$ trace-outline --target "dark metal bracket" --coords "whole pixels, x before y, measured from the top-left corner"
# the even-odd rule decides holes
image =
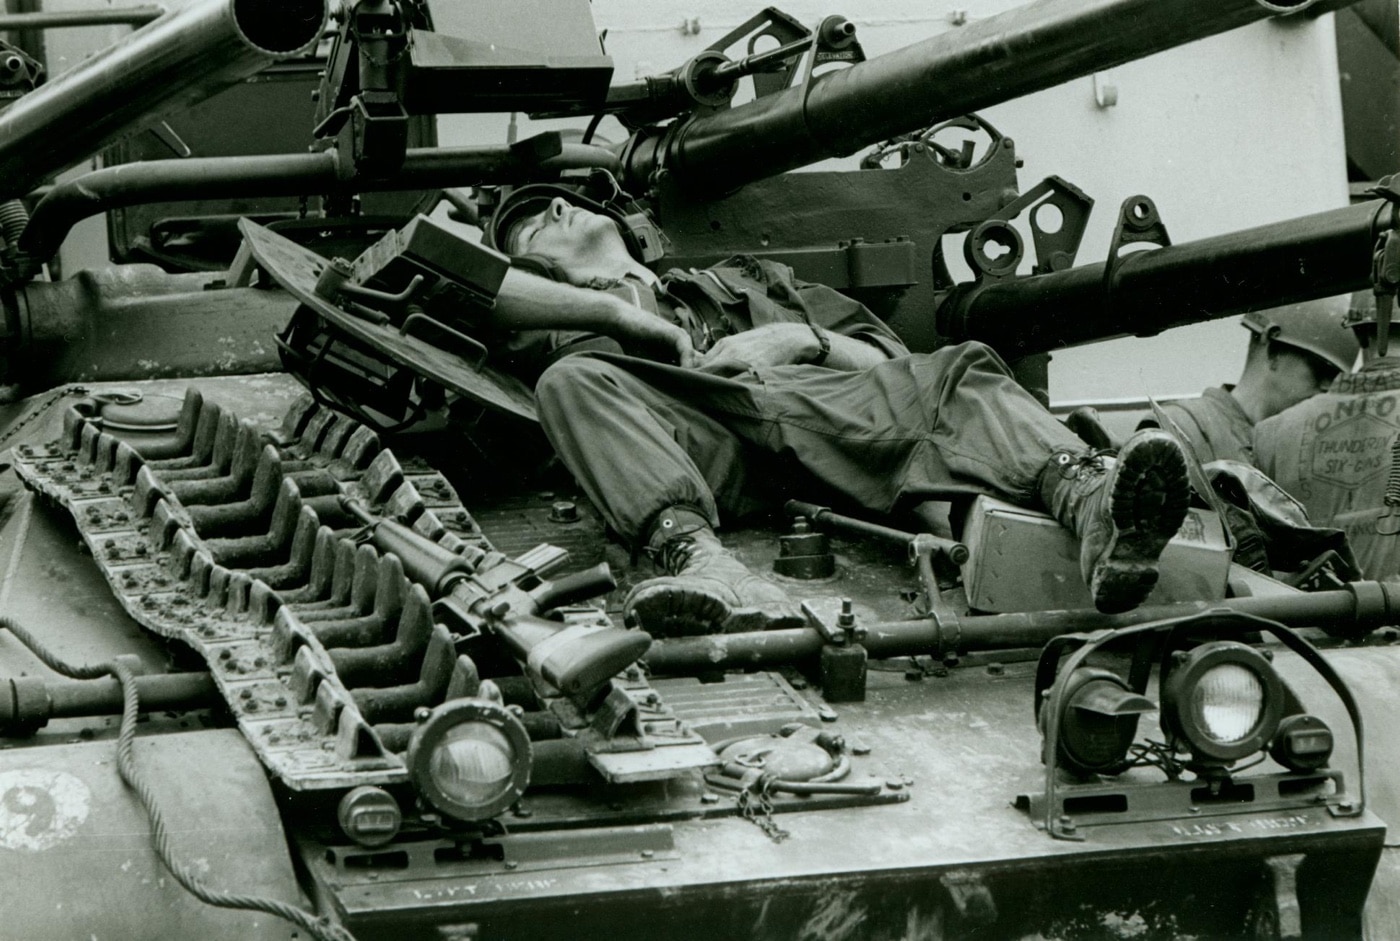
[[[1116,272],[1123,258],[1122,248],[1135,244],[1151,244],[1160,248],[1171,246],[1171,240],[1154,203],[1149,197],[1140,194],[1128,198],[1122,205],[1105,264],[1102,284],[1105,303],[1111,298],[1116,279]]]

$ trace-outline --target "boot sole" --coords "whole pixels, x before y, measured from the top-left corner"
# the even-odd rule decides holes
[[[626,608],[628,619],[635,618],[637,626],[656,637],[679,637],[718,633],[733,612],[731,606],[723,600],[705,592],[671,586],[658,586],[653,589],[642,589],[630,601]]]
[[[789,605],[734,607],[723,600],[703,591],[666,586],[658,586],[654,589],[639,591],[627,607],[627,617],[635,619],[637,627],[657,637],[676,637],[772,630],[804,626],[806,622],[799,610]]]
[[[1133,609],[1145,599],[1158,580],[1158,557],[1184,521],[1189,502],[1189,484],[1184,454],[1174,440],[1155,436],[1132,443],[1121,454],[1109,501],[1115,532],[1093,573],[1091,589],[1096,608],[1102,613],[1118,613]]]

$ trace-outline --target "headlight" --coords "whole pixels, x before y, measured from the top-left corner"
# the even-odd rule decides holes
[[[407,762],[411,778],[423,797],[437,810],[460,821],[477,821],[496,816],[517,801],[528,786],[533,756],[528,737],[520,721],[501,704],[482,699],[459,699],[437,706],[415,731],[408,746]]]
[[[1058,765],[1078,774],[1116,774],[1125,769],[1127,753],[1136,736],[1139,716],[1157,709],[1150,700],[1132,691],[1121,677],[1105,669],[1081,667],[1065,679],[1065,706],[1058,736]],[[1043,725],[1050,711],[1041,709],[1040,718]]]
[[[1163,687],[1163,717],[1169,733],[1185,743],[1196,759],[1213,764],[1228,764],[1265,749],[1279,725],[1284,699],[1282,684],[1270,663],[1252,648],[1236,642],[1222,641],[1208,643],[1178,654]]]

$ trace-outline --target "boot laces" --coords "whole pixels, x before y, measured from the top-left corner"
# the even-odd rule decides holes
[[[698,547],[694,533],[699,530],[687,530],[670,535],[659,547],[645,547],[642,551],[656,566],[669,575],[679,575],[689,564]]]
[[[1051,458],[1052,466],[1057,474],[1064,480],[1075,480],[1086,483],[1104,475],[1108,470],[1103,458],[1113,456],[1113,450],[1095,449],[1084,452],[1056,451]]]
[[[696,549],[696,542],[693,536],[689,534],[679,534],[667,540],[656,553],[654,559],[663,571],[670,575],[678,575],[683,571],[690,561]]]

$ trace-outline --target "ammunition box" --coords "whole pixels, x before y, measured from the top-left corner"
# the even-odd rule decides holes
[[[974,503],[963,536],[971,556],[962,571],[968,602],[975,609],[994,613],[1093,608],[1092,599],[1080,571],[1078,538],[1051,516],[981,495]],[[1161,554],[1159,582],[1147,599],[1148,605],[1193,600],[1218,600],[1224,598],[1232,549],[1217,513],[1192,507],[1178,533]]]

